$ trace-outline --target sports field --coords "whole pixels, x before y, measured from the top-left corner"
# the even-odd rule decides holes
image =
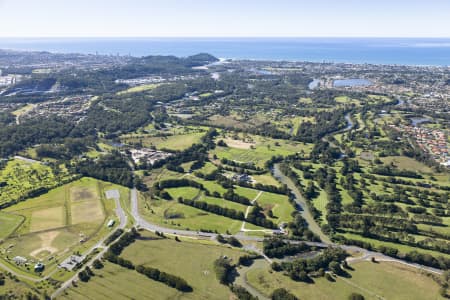
[[[9,220],[9,225],[2,231],[4,235],[18,227],[7,241],[8,251],[0,247],[1,258],[8,260],[5,255],[9,257],[21,256],[33,261],[41,261],[50,267],[57,261],[70,254],[73,249],[83,250],[96,240],[99,236],[110,231],[104,224],[107,220],[106,216],[115,217],[113,210],[115,206],[113,201],[107,201],[103,199],[104,190],[111,187],[110,185],[91,178],[83,178],[81,179],[54,189],[38,197],[30,199],[9,207],[0,214],[0,220]],[[23,270],[27,270],[23,265]]]

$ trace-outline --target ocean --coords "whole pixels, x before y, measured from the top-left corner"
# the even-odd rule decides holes
[[[316,38],[39,38],[0,38],[0,49],[48,51],[62,53],[74,53],[142,56],[151,55],[166,55],[187,56],[202,52],[209,53],[220,58],[266,60],[282,60],[297,61],[383,64],[450,66],[450,38]]]

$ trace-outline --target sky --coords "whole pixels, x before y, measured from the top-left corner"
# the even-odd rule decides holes
[[[77,0],[0,0],[0,37],[450,37],[450,0],[270,0]]]

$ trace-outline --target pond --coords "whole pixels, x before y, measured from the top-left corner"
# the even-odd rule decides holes
[[[320,83],[320,80],[318,79],[313,79],[313,81],[312,81],[308,84],[308,88],[311,90],[312,90],[318,87]]]
[[[334,80],[333,82],[333,86],[336,87],[351,87],[364,86],[368,86],[372,85],[372,82],[366,79],[343,79],[341,80]]]
[[[412,117],[414,118],[410,118],[410,119],[412,126],[416,127],[416,126],[421,124],[422,123],[430,122],[431,121],[430,118],[422,117]]]

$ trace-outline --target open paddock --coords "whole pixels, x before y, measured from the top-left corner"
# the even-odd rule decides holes
[[[30,232],[36,232],[56,228],[62,227],[66,225],[65,217],[66,213],[63,206],[56,206],[58,207],[45,208],[38,210],[33,211],[31,215]]]
[[[242,163],[251,162],[260,167],[264,167],[265,162],[277,155],[286,156],[301,152],[308,154],[312,148],[312,144],[305,144],[297,142],[281,140],[277,140],[269,138],[251,135],[244,136],[242,135],[237,135],[238,139],[234,136],[223,138],[219,136],[217,140],[223,139],[228,141],[232,137],[234,143],[227,144],[227,147],[217,147],[211,152],[214,154],[220,159],[225,158]],[[249,148],[241,146],[237,147],[232,147],[238,143],[239,141],[241,145],[252,144]]]
[[[141,142],[143,146],[148,148],[153,147],[159,150],[168,149],[168,150],[181,151],[186,149],[196,143],[199,143],[202,137],[206,133],[202,130],[200,131],[190,132],[179,134],[164,136],[154,136],[145,134],[137,135],[123,136],[121,139],[122,142],[126,144],[131,144]]]
[[[258,260],[252,267],[243,269],[240,273],[244,276],[250,285],[260,291],[263,295],[268,296],[277,288],[285,288],[301,299],[322,299],[326,300],[343,299],[347,299],[351,293],[358,293],[363,295],[367,299],[388,299],[411,300],[434,299],[444,299],[439,294],[439,285],[430,277],[415,269],[394,263],[384,262],[375,263],[367,262],[360,262],[352,264],[353,270],[349,270],[349,277],[337,277],[333,283],[324,278],[314,278],[314,283],[306,283],[294,281],[280,272],[275,272],[271,271],[269,266]]]
[[[72,204],[71,206],[71,210],[72,224],[76,224],[93,222],[97,223],[103,221],[104,217],[103,208],[101,203],[99,199],[95,201],[84,201],[80,203]]]
[[[9,213],[5,213],[0,211],[0,240],[7,238],[10,235],[21,225],[25,218],[22,216],[14,214]]]
[[[232,263],[237,263],[239,257],[245,253],[242,251],[223,246],[201,244],[195,241],[184,240],[181,242],[177,242],[171,239],[158,239],[150,240],[147,239],[143,240],[138,240],[123,251],[122,256],[136,264],[142,264],[146,266],[151,266],[183,278],[193,287],[193,292],[184,294],[179,298],[186,299],[231,299],[232,295],[227,286],[220,284],[215,275],[213,264],[214,260],[222,256],[226,256],[232,260]],[[152,234],[144,233],[147,236]]]
[[[189,206],[178,203],[176,200],[169,201],[165,200],[146,200],[140,199],[146,201],[139,206],[143,217],[149,221],[167,227],[179,229],[200,230],[208,230],[217,231],[220,233],[225,233],[228,231],[234,234],[240,231],[242,221],[232,219],[211,213]]]

